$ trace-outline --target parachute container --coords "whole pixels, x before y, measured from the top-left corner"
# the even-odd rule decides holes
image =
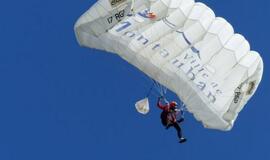
[[[213,11],[209,7],[202,3],[196,3],[192,0],[99,0],[85,13],[79,18],[74,27],[77,39],[81,46],[103,50],[109,53],[115,53],[128,62],[136,67],[148,76],[177,94],[179,98],[183,101],[190,113],[207,128],[216,129],[226,131],[231,129],[239,113],[255,92],[261,80],[263,72],[263,61],[259,54],[255,51],[251,51],[248,41],[241,35],[235,33],[233,27],[224,19],[220,17],[216,17]],[[147,100],[138,103],[138,111],[143,114],[147,112]],[[153,20],[147,16],[149,12],[153,12],[156,16]],[[132,8],[133,14],[129,14]]]
[[[149,112],[150,108],[149,107],[149,103],[148,98],[145,98],[135,103],[135,107],[138,112],[145,115]]]

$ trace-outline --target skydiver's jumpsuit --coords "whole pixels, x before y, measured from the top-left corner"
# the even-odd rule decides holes
[[[181,114],[181,112],[174,110],[176,109],[175,106],[171,106],[170,104],[162,105],[161,101],[159,100],[157,104],[158,107],[163,110],[160,116],[162,124],[167,128],[165,129],[168,129],[173,126],[176,130],[177,131],[177,135],[179,139],[182,138],[182,132],[181,128],[178,123],[181,123],[184,119],[182,118],[178,120],[176,119],[176,115],[179,114]]]

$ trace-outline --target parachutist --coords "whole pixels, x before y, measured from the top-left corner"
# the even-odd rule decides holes
[[[135,16],[134,7],[134,2],[135,4],[134,0],[132,0],[131,5],[130,13],[126,16]]]
[[[182,114],[181,110],[180,110],[176,108],[178,105],[175,101],[173,101],[164,105],[163,105],[161,101],[163,98],[164,97],[159,97],[158,100],[157,105],[162,111],[160,116],[162,124],[165,128],[166,129],[170,129],[168,128],[173,127],[176,129],[178,138],[179,138],[179,143],[183,143],[187,141],[186,140],[183,136],[182,134],[182,130],[179,124],[184,121],[184,117],[183,119]],[[176,116],[180,114],[181,119],[177,120]]]
[[[147,16],[149,17],[147,18],[154,19],[156,18],[156,15],[152,12],[148,12]]]

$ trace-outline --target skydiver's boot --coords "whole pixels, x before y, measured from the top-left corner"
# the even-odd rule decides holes
[[[179,143],[183,143],[187,141],[187,139],[183,137],[181,137],[179,141]]]

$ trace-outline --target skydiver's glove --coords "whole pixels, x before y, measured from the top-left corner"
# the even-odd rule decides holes
[[[182,110],[176,108],[175,110],[174,108],[174,111],[179,112]]]

